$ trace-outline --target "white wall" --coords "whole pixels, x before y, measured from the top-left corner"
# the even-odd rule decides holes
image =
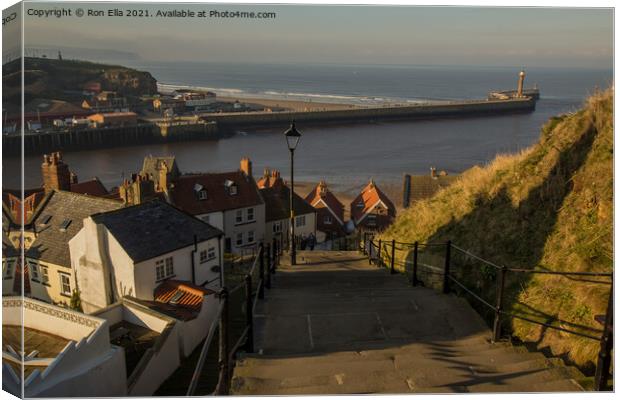
[[[180,324],[180,346],[183,357],[188,357],[195,348],[205,339],[212,324],[216,322],[215,320],[219,305],[219,298],[214,294],[204,296],[202,306],[199,315],[194,319],[187,321],[179,321],[176,323]]]
[[[224,213],[220,211],[216,212],[206,214],[196,215],[196,217],[208,223],[212,226],[217,228],[223,231],[224,229]]]
[[[57,396],[121,396],[126,394],[126,375],[124,353],[122,349],[110,345],[109,332],[107,321],[35,300],[18,297],[3,297],[3,325],[20,325],[22,310],[24,314],[23,322],[25,327],[60,336],[70,341],[66,346],[44,370],[36,370],[27,378],[25,388],[26,396],[52,395]],[[10,374],[5,374],[3,368],[3,378],[11,380]]]

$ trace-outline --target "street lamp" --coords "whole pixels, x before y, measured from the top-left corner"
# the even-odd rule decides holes
[[[290,153],[291,165],[291,171],[290,206],[290,241],[291,249],[290,247],[291,265],[296,265],[295,231],[295,217],[293,203],[294,205],[294,152],[302,135],[296,130],[294,121],[292,122],[290,128],[284,133]]]

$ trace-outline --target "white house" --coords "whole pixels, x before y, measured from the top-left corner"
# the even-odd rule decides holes
[[[106,397],[127,395],[125,354],[123,348],[110,344],[109,327],[108,322],[103,319],[87,315],[32,299],[15,296],[4,296],[2,300],[3,354],[3,389],[19,397]],[[22,378],[22,367],[25,374]]]
[[[69,243],[72,267],[75,273],[83,310],[91,312],[117,302],[122,297],[128,296],[146,300],[153,300],[156,287],[168,279],[186,281],[196,286],[219,288],[222,284],[222,231],[162,201],[155,200],[109,212],[95,214],[83,220],[83,227]]]
[[[247,250],[256,249],[259,242],[265,240],[265,205],[257,186],[252,176],[252,165],[250,159],[244,158],[241,162],[241,169],[233,172],[189,174],[178,177],[170,189],[170,196],[172,204],[223,231],[225,236],[224,243],[225,252],[240,254]]]

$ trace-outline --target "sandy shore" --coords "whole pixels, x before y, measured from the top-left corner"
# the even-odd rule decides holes
[[[231,97],[218,97],[218,101],[233,102],[237,100],[244,103],[257,104],[270,108],[280,107],[296,111],[319,111],[342,110],[360,108],[355,105],[334,103],[316,102],[309,101],[272,99],[251,98],[241,97],[237,98]]]

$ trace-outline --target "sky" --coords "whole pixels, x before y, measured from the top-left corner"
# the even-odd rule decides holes
[[[232,6],[209,4],[136,4],[26,3],[25,9],[44,11],[62,7],[73,10],[73,16],[53,17],[25,16],[25,47],[30,48],[61,48],[83,58],[127,57],[148,61],[178,61],[256,63],[395,64],[416,65],[458,65],[566,67],[611,69],[613,61],[613,9],[603,9],[427,7],[413,6],[345,6],[264,5]],[[76,8],[107,11],[116,8],[124,12],[129,9],[147,10],[151,16],[158,10],[235,11],[276,12],[275,19],[207,18],[165,18],[152,16],[148,18],[75,16]],[[7,39],[15,25],[4,27],[4,55],[10,48]]]

